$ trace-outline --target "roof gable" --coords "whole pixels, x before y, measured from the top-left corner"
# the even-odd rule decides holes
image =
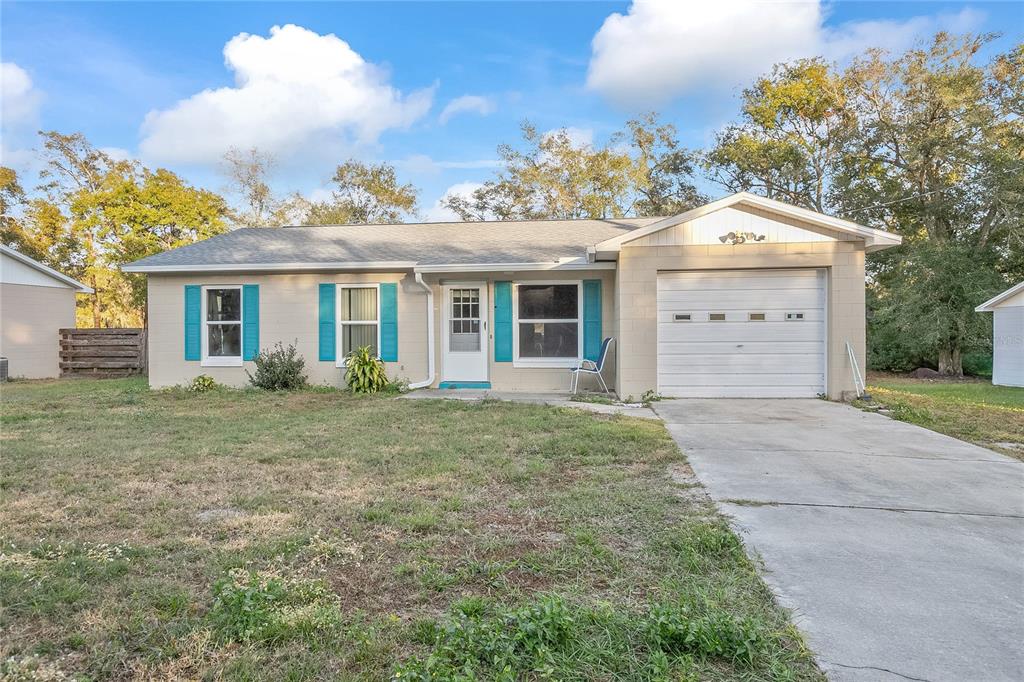
[[[53,282],[50,286],[58,285],[71,288],[81,293],[93,293],[91,288],[11,248],[0,244],[0,253],[19,264],[28,268]],[[5,276],[1,278],[6,283],[9,279]]]
[[[991,312],[1004,305],[1017,305],[1024,306],[1024,281],[999,294],[975,308],[975,312]]]
[[[789,219],[794,228],[816,235],[808,241],[818,241],[822,236],[826,240],[864,240],[866,251],[874,251],[899,245],[903,239],[897,235],[780,202],[744,192],[740,192],[672,217],[663,219],[625,234],[614,237],[596,245],[596,253],[613,253],[628,245],[641,245],[644,239],[686,223],[699,223],[706,217],[727,209],[744,210],[755,215],[766,213],[773,214]],[[659,245],[657,239],[652,239],[648,245]],[[702,241],[692,241],[689,243],[705,243]]]

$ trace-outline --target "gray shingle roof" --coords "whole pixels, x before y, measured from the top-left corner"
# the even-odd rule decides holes
[[[158,267],[163,270],[199,266],[224,266],[390,262],[414,262],[421,265],[486,263],[532,263],[555,262],[559,259],[585,257],[587,247],[653,222],[660,218],[626,218],[603,220],[549,220],[330,226],[320,227],[243,228],[196,243],[129,263],[126,269]]]

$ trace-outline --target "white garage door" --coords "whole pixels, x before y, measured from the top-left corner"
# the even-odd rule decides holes
[[[825,391],[825,271],[812,269],[681,272],[658,274],[658,391],[667,397],[813,397]]]

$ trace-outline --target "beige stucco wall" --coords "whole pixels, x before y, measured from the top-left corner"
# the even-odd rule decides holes
[[[333,361],[318,361],[319,283],[375,283],[398,282],[398,362],[386,363],[388,376],[415,381],[425,379],[427,370],[425,339],[426,327],[426,292],[405,273],[326,274],[181,275],[149,275],[149,382],[155,388],[184,384],[201,374],[207,374],[224,385],[243,386],[249,383],[245,369],[253,371],[253,362],[245,362],[242,367],[207,367],[196,361],[184,361],[184,285],[245,284],[260,284],[260,348],[270,348],[275,342],[294,343],[306,362],[307,375],[313,384],[343,385],[343,370]]]
[[[563,392],[569,389],[570,372],[565,368],[544,368],[516,367],[513,362],[494,362],[494,283],[498,281],[524,282],[535,281],[577,281],[598,279],[602,280],[602,338],[615,335],[615,292],[615,270],[582,271],[538,271],[499,273],[467,273],[436,275],[425,275],[424,280],[434,288],[435,306],[435,364],[438,382],[444,381],[443,351],[440,335],[443,329],[441,284],[453,282],[486,282],[488,291],[488,378],[494,390],[537,392]],[[603,375],[610,388],[614,383],[616,350],[613,346]],[[595,377],[583,377],[580,384],[581,389],[599,389]]]
[[[294,341],[305,360],[310,381],[317,384],[343,385],[342,370],[333,362],[319,362],[318,357],[318,287],[320,283],[398,282],[398,363],[385,363],[389,376],[419,383],[427,377],[426,293],[409,273],[323,274],[190,275],[149,275],[149,381],[154,388],[185,384],[200,374],[207,374],[225,385],[244,386],[248,380],[245,370],[253,371],[253,363],[245,362],[242,367],[207,367],[196,361],[184,361],[184,285],[260,284],[260,346],[265,349],[278,341],[286,344]],[[569,371],[562,368],[516,368],[513,363],[495,362],[493,349],[494,281],[533,281],[602,279],[603,336],[614,336],[614,270],[595,271],[550,272],[475,273],[425,275],[424,280],[434,290],[435,366],[435,385],[445,379],[441,339],[443,331],[441,284],[453,281],[483,281],[488,287],[488,377],[494,390],[543,391],[566,391],[569,385]],[[615,365],[611,362],[604,377],[612,385]],[[581,387],[591,386],[585,379]]]
[[[0,356],[8,358],[9,375],[13,377],[42,378],[59,376],[59,329],[75,327],[75,290],[65,286],[44,286],[4,283],[0,285]]]
[[[617,389],[621,396],[638,396],[657,387],[657,276],[659,271],[704,270],[726,270],[756,268],[826,268],[828,281],[827,364],[826,390],[830,398],[839,399],[845,392],[854,391],[854,381],[845,345],[849,340],[863,371],[865,350],[865,291],[863,242],[824,241],[796,243],[750,243],[738,245],[644,246],[625,245],[619,255],[617,298],[619,375]]]

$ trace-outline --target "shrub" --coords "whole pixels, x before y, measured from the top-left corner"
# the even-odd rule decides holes
[[[307,379],[304,373],[304,359],[297,352],[295,345],[290,343],[286,349],[281,343],[277,343],[273,349],[263,350],[258,353],[254,359],[256,370],[255,374],[247,373],[251,384],[255,387],[270,391],[299,389],[306,385]]]
[[[189,392],[202,393],[217,388],[217,383],[213,378],[206,374],[202,374],[194,378],[191,383],[186,387]]]
[[[363,346],[349,353],[346,359],[346,368],[345,378],[347,386],[355,393],[375,393],[386,389],[389,384],[383,362],[377,357],[373,355],[369,346]]]
[[[649,640],[653,647],[669,654],[690,654],[704,658],[720,658],[752,666],[756,656],[766,645],[763,626],[750,618],[738,619],[726,611],[712,608],[703,613],[686,604],[664,604],[654,607],[648,617],[646,629]]]

